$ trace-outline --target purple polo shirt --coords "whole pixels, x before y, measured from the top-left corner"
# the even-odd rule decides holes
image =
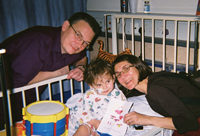
[[[13,70],[12,74],[14,87],[20,87],[26,85],[37,75],[39,71],[54,71],[59,69],[67,65],[70,65],[80,60],[84,57],[86,56],[85,50],[78,54],[72,54],[74,55],[66,54],[61,54],[61,41],[60,43],[61,35],[61,27],[38,26],[37,26],[25,30],[17,34],[16,34],[9,39],[7,39],[6,45],[1,43],[0,47],[4,47],[6,50],[6,54],[13,56],[8,58],[11,59],[11,66]]]

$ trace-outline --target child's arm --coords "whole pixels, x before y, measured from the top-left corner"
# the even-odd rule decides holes
[[[93,119],[87,122],[87,123],[93,126],[94,126],[95,129],[97,129],[101,121],[99,120]]]
[[[100,123],[100,120],[93,119],[91,120],[86,123],[84,123],[81,125],[80,126],[77,130],[73,136],[90,136],[90,135],[94,136],[98,136],[98,135],[94,130],[95,127],[95,131],[97,129]]]
[[[91,128],[87,125],[85,124],[80,125],[79,127],[73,136],[90,136],[93,132],[92,128]],[[95,136],[95,135],[94,134],[94,136]]]
[[[89,136],[91,131],[90,132],[90,128],[84,125],[80,125],[78,129],[76,131],[73,136]]]

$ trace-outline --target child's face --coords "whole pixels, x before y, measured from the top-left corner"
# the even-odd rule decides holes
[[[96,91],[98,94],[103,95],[108,95],[114,88],[114,75],[113,77],[109,75],[104,75],[100,77],[99,77],[92,86]]]

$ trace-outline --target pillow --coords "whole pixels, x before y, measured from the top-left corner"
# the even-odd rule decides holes
[[[103,41],[99,40],[98,41],[99,45],[100,43],[99,51],[97,57],[97,58],[102,59],[106,61],[111,64],[113,63],[117,56],[125,54],[130,54],[131,56],[131,52],[130,49],[126,48],[124,49],[126,50],[117,55],[114,55],[103,50],[103,45],[104,45]]]

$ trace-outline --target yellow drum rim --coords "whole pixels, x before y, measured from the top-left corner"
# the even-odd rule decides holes
[[[55,123],[59,120],[64,119],[62,118],[66,117],[67,114],[69,114],[69,108],[65,105],[62,103],[58,101],[46,100],[42,101],[38,101],[30,104],[26,107],[24,107],[22,112],[23,116],[23,119],[26,120],[30,121],[30,123],[51,123],[51,122]],[[55,114],[42,116],[40,115],[34,115],[28,112],[27,109],[33,105],[37,104],[40,103],[55,103],[59,104],[63,106],[63,110]]]

